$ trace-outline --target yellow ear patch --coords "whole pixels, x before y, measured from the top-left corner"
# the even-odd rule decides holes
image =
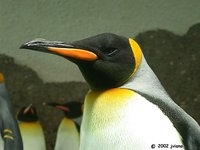
[[[81,106],[81,110],[83,113],[84,109],[84,104],[82,104]]]
[[[129,42],[135,59],[135,67],[133,72],[130,77],[133,75],[134,75],[138,68],[141,62],[142,56],[142,52],[140,47],[135,40],[134,40],[130,38],[129,37]]]
[[[12,130],[6,129],[5,128],[4,133],[8,133],[12,134],[14,132],[10,131]]]
[[[6,139],[14,140],[13,135],[12,137],[13,132],[12,131],[8,129],[4,129],[3,134],[4,132],[4,134],[3,138]]]
[[[3,83],[4,81],[4,77],[2,73],[0,73],[0,83]]]
[[[14,138],[13,137],[8,135],[4,135],[3,138],[6,139],[14,140]]]

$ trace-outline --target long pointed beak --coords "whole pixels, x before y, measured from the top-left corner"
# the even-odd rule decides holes
[[[38,39],[31,41],[24,44],[19,48],[22,49],[27,49],[39,51],[43,52],[52,53],[65,57],[70,58],[81,60],[89,61],[93,61],[97,59],[97,55],[93,52],[76,47],[70,44],[66,44],[62,42],[54,41],[49,41],[42,39]]]
[[[32,105],[33,104],[29,104],[24,111],[24,115],[25,114],[31,109]]]
[[[62,105],[63,104],[55,103],[43,103],[44,106],[50,106],[63,111],[68,112],[71,110],[67,107]]]

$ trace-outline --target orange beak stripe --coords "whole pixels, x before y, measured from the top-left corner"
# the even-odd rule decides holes
[[[48,50],[52,52],[56,53],[62,56],[65,56],[81,60],[92,61],[96,60],[97,59],[97,55],[95,53],[85,50],[80,49],[66,48],[60,48],[52,47],[48,47]]]
[[[31,108],[32,105],[31,103],[24,111],[23,113],[25,114],[31,109],[31,112],[33,112]]]
[[[57,105],[56,108],[62,110],[66,112],[69,112],[71,110],[68,108],[63,106]]]

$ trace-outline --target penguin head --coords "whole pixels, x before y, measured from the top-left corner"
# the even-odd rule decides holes
[[[119,86],[126,82],[136,71],[141,61],[142,53],[138,45],[133,39],[124,37],[109,33],[104,33],[81,40],[77,41],[67,44],[63,42],[51,41],[41,40],[41,39],[28,42],[22,45],[21,48],[29,49],[34,50],[56,54],[64,57],[78,65],[78,66],[87,82],[92,90],[102,90]]]
[[[32,107],[32,104],[29,105],[21,108],[17,115],[17,117],[18,121],[25,122],[33,122],[38,121],[38,117],[36,109],[33,105]]]
[[[83,106],[84,105],[80,102],[72,101],[64,104],[54,103],[43,103],[44,105],[51,106],[59,110],[63,111],[66,117],[72,119],[78,118],[78,117],[82,116],[83,112],[82,108]]]

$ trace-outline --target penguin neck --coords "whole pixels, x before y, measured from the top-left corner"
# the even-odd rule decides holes
[[[82,122],[78,122],[82,120],[80,119],[78,120],[79,117],[75,119],[71,119],[67,117],[64,117],[61,123],[61,126],[67,126],[73,128],[75,127],[78,132],[80,133],[80,123]]]
[[[80,126],[82,118],[82,116],[79,117],[71,119],[77,124]]]
[[[25,124],[23,123],[28,124],[40,124],[38,120],[36,121],[22,121],[18,120],[18,122],[17,120],[18,124]]]
[[[152,97],[158,98],[169,97],[169,96],[161,84],[159,80],[154,73],[147,63],[143,55],[142,54],[142,58],[141,63],[134,75],[123,85],[118,88],[123,88],[133,90],[136,92],[143,94],[145,94]]]

